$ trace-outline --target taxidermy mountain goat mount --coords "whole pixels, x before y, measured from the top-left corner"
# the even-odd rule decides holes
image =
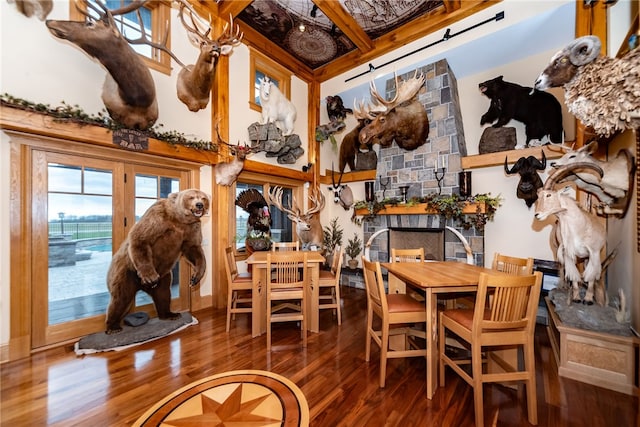
[[[211,76],[206,76],[207,68],[212,72],[213,68],[206,65],[209,58],[215,66],[214,58],[221,54],[227,54],[229,50],[239,42],[242,35],[228,33],[225,28],[223,36],[215,40],[204,40],[210,29],[203,33],[196,26],[192,11],[189,11],[194,28],[187,29],[193,39],[196,34],[202,37],[202,51],[209,49],[209,57],[202,52],[195,66],[185,66],[166,46],[168,30],[161,44],[149,40],[144,29],[139,9],[149,1],[133,1],[122,7],[111,10],[101,2],[90,3],[85,1],[75,3],[79,11],[86,16],[85,22],[76,21],[46,20],[46,26],[55,37],[69,41],[100,62],[107,70],[102,93],[102,100],[109,114],[113,120],[127,128],[142,130],[150,128],[158,118],[158,108],[155,85],[151,73],[141,58],[130,45],[135,44],[144,44],[165,52],[185,69],[178,76],[178,97],[194,111],[193,106],[207,106],[211,85]],[[114,16],[124,15],[134,11],[137,15],[140,37],[136,39],[128,38],[119,31]],[[182,22],[186,26],[182,13],[187,4],[180,0]],[[92,9],[98,17],[90,16],[87,9]],[[200,87],[209,84],[207,88]]]
[[[297,234],[300,244],[302,250],[309,250],[314,246],[317,248],[322,248],[323,242],[323,229],[320,222],[319,213],[325,206],[325,198],[319,188],[310,189],[309,196],[312,205],[305,213],[299,208],[293,196],[288,208],[283,205],[283,187],[275,186],[270,189],[266,198],[269,204],[276,206],[279,210],[287,214],[287,217],[296,224],[296,228]]]
[[[528,147],[531,140],[542,140],[546,135],[551,142],[560,144],[563,140],[563,133],[562,112],[560,102],[551,94],[502,80],[504,76],[499,76],[493,79],[478,84],[481,93],[488,97],[491,101],[489,109],[481,118],[480,125],[493,123],[493,127],[502,127],[513,119],[521,122],[525,125],[526,141],[525,145]]]
[[[285,96],[279,89],[270,79],[266,76],[260,80],[260,101],[262,109],[262,120],[261,124],[280,122],[282,126],[283,135],[286,136],[292,135],[297,112],[295,107]]]
[[[517,198],[523,199],[529,208],[534,204],[537,199],[537,191],[544,185],[537,171],[544,171],[546,167],[546,158],[543,150],[542,152],[542,159],[540,160],[533,156],[524,157],[520,157],[512,168],[509,170],[507,157],[505,156],[504,168],[506,175],[520,174],[520,180],[517,187]]]
[[[418,101],[417,96],[425,81],[424,75],[417,76],[417,70],[413,77],[405,81],[400,81],[396,74],[395,79],[396,94],[389,102],[377,92],[373,81],[370,82],[370,90],[373,106],[362,104],[356,108],[371,120],[359,133],[360,144],[365,146],[378,143],[383,147],[389,147],[395,139],[398,146],[406,150],[413,150],[426,143],[429,130],[429,124],[427,113],[422,104]]]

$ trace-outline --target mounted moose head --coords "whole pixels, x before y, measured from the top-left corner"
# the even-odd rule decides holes
[[[396,74],[395,78],[396,94],[389,102],[377,92],[373,81],[370,82],[370,90],[374,104],[374,108],[360,106],[372,121],[359,132],[360,145],[368,145],[377,142],[383,147],[391,146],[394,139],[400,148],[407,150],[413,150],[426,143],[429,130],[429,123],[427,113],[421,103],[417,100],[416,95],[423,85],[425,80],[424,75],[417,77],[417,70],[413,78],[400,82]]]
[[[289,207],[284,207],[282,199],[283,195],[283,187],[276,186],[270,189],[266,198],[269,204],[273,205],[283,212],[285,212],[290,220],[296,223],[296,231],[303,250],[307,249],[313,246],[321,248],[323,244],[323,231],[319,217],[319,213],[324,207],[325,203],[325,199],[321,192],[317,189],[310,191],[309,198],[313,205],[307,212],[303,213],[297,205],[293,196]]]
[[[53,20],[47,20],[45,24],[54,36],[71,42],[99,61],[108,70],[103,87],[102,100],[112,119],[128,128],[144,130],[152,126],[158,118],[158,109],[154,81],[148,68],[129,44],[146,44],[165,51],[175,58],[164,45],[151,42],[146,36],[143,27],[140,39],[129,39],[119,32],[114,16],[126,14],[135,10],[138,14],[138,22],[142,26],[142,19],[138,9],[144,5],[146,1],[134,1],[118,9],[110,10],[100,1],[96,1],[97,7],[85,0],[84,4],[95,11],[99,16],[97,19],[91,16],[76,3],[76,7],[86,16],[86,22]]]
[[[340,173],[339,179],[336,185],[334,176],[333,167],[333,163],[332,165],[332,185],[331,189],[334,194],[334,203],[339,204],[346,210],[349,210],[354,203],[352,189],[347,185],[341,185],[341,181],[343,177],[343,172]]]
[[[235,46],[240,44],[243,36],[237,25],[234,34],[230,33],[233,26],[233,19],[230,15],[230,23],[225,25],[221,36],[213,40],[208,37],[211,31],[211,27],[203,31],[197,22],[196,13],[186,0],[179,0],[180,6],[178,16],[187,32],[191,43],[199,47],[200,52],[195,65],[184,66],[178,75],[177,84],[177,90],[178,98],[187,106],[190,111],[198,111],[205,108],[208,104],[212,87],[214,70],[219,56],[230,54]],[[188,12],[191,25],[186,22],[183,15],[185,8]]]
[[[546,158],[543,150],[542,152],[542,160],[539,160],[533,156],[523,157],[519,158],[514,166],[509,170],[506,155],[505,157],[504,170],[507,175],[520,174],[520,180],[517,187],[517,198],[524,200],[529,209],[537,199],[537,190],[543,186],[542,181],[537,171],[544,171],[546,167]]]

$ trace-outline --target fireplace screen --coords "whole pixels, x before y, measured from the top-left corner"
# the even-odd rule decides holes
[[[444,261],[444,229],[438,228],[390,228],[389,235],[389,254],[392,248],[401,249],[413,249],[423,247],[425,252],[425,260]]]

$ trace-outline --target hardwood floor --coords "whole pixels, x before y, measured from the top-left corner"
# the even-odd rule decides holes
[[[366,301],[363,289],[343,288],[343,324],[339,327],[329,311],[321,312],[321,331],[317,334],[310,333],[307,350],[302,348],[298,330],[291,324],[277,325],[273,335],[274,350],[267,355],[265,335],[251,340],[249,316],[239,315],[229,334],[225,333],[225,310],[205,310],[194,314],[200,323],[171,336],[127,350],[77,357],[70,346],[44,351],[26,359],[1,365],[1,397],[0,418],[2,426],[128,426],[152,405],[175,390],[196,380],[224,371],[244,369],[268,370],[287,377],[301,388],[309,402],[311,426],[472,426],[474,417],[472,389],[449,370],[446,387],[438,389],[432,401],[425,398],[425,361],[421,359],[397,359],[388,361],[386,388],[378,388],[379,351],[373,349],[371,363],[364,362]],[[538,416],[540,426],[640,426],[638,398],[558,377],[544,326],[536,332]],[[494,385],[485,387],[485,421],[488,426],[496,419],[499,426],[528,426],[525,403],[514,389]]]

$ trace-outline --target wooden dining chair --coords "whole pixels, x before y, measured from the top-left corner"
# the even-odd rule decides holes
[[[300,242],[297,241],[293,242],[273,242],[271,247],[271,251],[273,252],[282,251],[298,251],[299,249],[299,243]]]
[[[426,357],[426,348],[418,348],[415,338],[426,338],[425,331],[411,326],[417,323],[421,324],[426,322],[426,309],[425,304],[418,301],[405,294],[386,294],[379,262],[369,262],[362,256],[363,269],[367,294],[367,332],[365,352],[365,361],[370,361],[371,339],[380,347],[380,388],[385,386],[387,359],[392,358],[419,357]],[[403,350],[389,349],[389,338],[396,335],[404,335],[405,343]],[[380,319],[381,325],[379,330],[373,329],[374,315]]]
[[[272,324],[282,322],[300,322],[303,347],[307,347],[307,319],[305,298],[309,284],[307,262],[309,253],[301,251],[286,251],[281,253],[267,253],[266,271],[270,273],[266,288],[267,306],[267,350],[271,351]]]
[[[235,317],[236,313],[252,313],[252,299],[251,295],[252,289],[252,275],[249,273],[238,273],[233,246],[225,249],[225,270],[227,278],[228,287],[227,292],[228,296],[227,301],[227,308],[226,331],[228,333],[230,329],[231,316]]]
[[[519,275],[529,275],[533,274],[534,261],[532,257],[526,258],[522,258],[509,256],[495,252],[492,264],[492,269],[510,274]]]
[[[339,246],[335,246],[333,254],[331,271],[321,270],[319,276],[319,309],[334,309],[336,314],[338,325],[341,325],[341,308],[340,285],[340,280],[342,264],[344,256],[344,249]]]
[[[474,309],[457,309],[441,311],[439,318],[439,359],[440,385],[445,386],[445,366],[449,366],[469,384],[474,388],[475,426],[480,427],[484,426],[483,401],[483,384],[493,382],[523,381],[526,388],[528,419],[531,424],[537,425],[537,407],[535,373],[534,336],[537,311],[542,280],[542,272],[536,272],[531,275],[514,275],[481,273]],[[502,372],[488,372],[483,364],[482,352],[484,348],[487,357],[495,358],[499,357],[492,351],[515,346],[522,349],[524,363],[522,367],[514,366],[503,360],[495,360],[506,371]],[[447,354],[445,343],[448,333],[454,333],[456,338],[465,342],[470,349],[471,360],[455,358]],[[471,375],[461,366],[471,364]]]
[[[424,248],[408,249],[401,249],[391,248],[391,262],[424,262],[425,256],[424,252]]]

